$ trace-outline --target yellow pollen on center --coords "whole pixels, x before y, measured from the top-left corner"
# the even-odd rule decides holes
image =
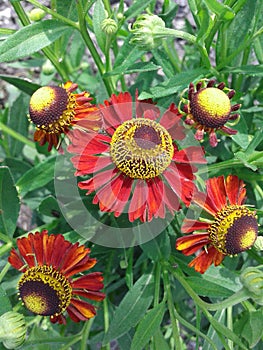
[[[211,242],[217,250],[221,252],[226,255],[234,255],[246,250],[250,248],[254,243],[256,239],[258,232],[258,226],[255,213],[249,210],[244,206],[236,205],[229,205],[224,208],[216,215],[214,223],[208,228],[209,236]]]
[[[197,95],[197,102],[199,106],[199,108],[209,115],[210,118],[218,118],[228,116],[231,111],[231,105],[229,97],[221,90],[217,88],[211,87],[210,88],[206,88],[200,91]]]
[[[42,315],[43,314],[44,314],[48,307],[47,302],[45,298],[35,293],[31,293],[33,294],[28,295],[23,298],[23,301],[26,307],[31,311],[36,314]]]
[[[24,304],[31,312],[45,316],[59,315],[69,306],[72,294],[72,288],[68,279],[58,271],[51,266],[44,265],[30,268],[23,274],[18,283],[19,294]]]
[[[39,112],[47,108],[54,102],[55,96],[55,91],[50,86],[46,86],[38,89],[31,97],[30,102],[30,106],[35,112]]]
[[[118,169],[131,178],[144,179],[148,179],[153,178],[159,175],[170,165],[173,155],[174,150],[171,137],[167,130],[157,122],[144,118],[135,118],[127,121],[120,125],[115,131],[112,137],[110,147],[110,153],[113,161]]]

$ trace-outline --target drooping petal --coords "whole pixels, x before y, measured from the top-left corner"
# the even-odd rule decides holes
[[[184,255],[190,255],[194,253],[206,245],[210,242],[209,240],[208,233],[200,233],[196,234],[189,234],[191,235],[181,237],[176,240],[176,249],[182,251]]]
[[[220,177],[211,178],[207,180],[206,189],[208,197],[213,201],[215,208],[216,206],[217,211],[219,211],[225,207],[227,203],[226,198],[226,191],[225,187],[224,176],[218,176]]]
[[[181,228],[181,232],[186,233],[188,233],[192,232],[196,230],[207,230],[210,225],[208,222],[204,222],[198,221],[191,219],[185,219]]]
[[[25,264],[25,263],[22,258],[17,252],[14,248],[12,248],[9,256],[8,261],[12,266],[18,270],[22,271],[22,272],[26,271],[27,267]]]
[[[202,148],[201,147],[191,146],[184,149],[183,149],[174,153],[173,160],[180,163],[192,163],[205,164],[208,162],[207,161],[204,156],[204,152]]]
[[[224,258],[224,255],[216,250],[212,245],[211,247],[209,247],[207,251],[203,251],[194,259],[189,263],[189,267],[194,267],[196,271],[202,274],[210,267],[213,262],[215,266],[217,266],[221,263]]]
[[[146,206],[148,195],[148,187],[145,183],[144,181],[139,179],[136,183],[135,186],[134,192],[132,197],[131,200],[129,208],[129,220],[132,222],[138,218],[140,218],[141,221],[145,221],[146,217]]]
[[[94,306],[82,300],[73,298],[71,299],[70,310],[77,316],[78,316],[82,317],[82,321],[84,317],[84,320],[94,317],[96,314],[96,312]],[[73,305],[74,309],[72,307]]]
[[[234,175],[230,175],[226,177],[225,183],[227,196],[230,204],[235,204],[242,205],[246,197],[246,191],[245,187],[244,182]]]
[[[185,129],[182,124],[181,120],[182,116],[179,112],[178,109],[174,103],[172,103],[163,115],[160,121],[160,124],[166,128],[173,139],[178,140],[183,140],[185,137]]]
[[[86,289],[90,291],[97,291],[103,288],[103,282],[102,284],[103,278],[102,273],[98,272],[94,272],[86,275],[84,275],[76,279],[72,282],[72,288],[75,289],[82,289],[80,288]]]

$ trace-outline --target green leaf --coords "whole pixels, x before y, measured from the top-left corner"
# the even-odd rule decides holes
[[[27,117],[29,101],[29,97],[21,93],[14,102],[9,110],[8,121],[8,126],[13,130],[22,135],[26,137],[28,136],[28,128],[29,122]],[[9,142],[10,155],[14,157],[20,156],[25,145],[24,143],[10,136],[8,136]]]
[[[114,314],[107,333],[106,334],[103,343],[105,344],[109,342],[113,339],[117,339],[126,333],[139,322],[139,321],[145,314],[152,301],[153,297],[153,274],[145,274],[141,276],[141,277],[128,292],[123,299]]]
[[[124,72],[122,68],[123,67],[118,67],[112,71],[108,73],[105,74],[105,76],[114,75],[124,74],[128,74],[142,72],[146,72],[155,71],[161,68],[161,66],[158,66],[156,65],[152,62],[137,62],[129,66]]]
[[[261,64],[257,65],[248,65],[236,67],[227,67],[223,69],[222,68],[222,72],[233,73],[249,75],[254,76],[263,76],[263,65]]]
[[[211,17],[210,17],[208,9],[205,3],[201,3],[200,7],[197,14],[200,22],[200,27],[198,31],[197,40],[197,41],[204,40],[209,34],[211,27]]]
[[[13,177],[15,182],[17,182],[20,177],[27,171],[32,167],[27,163],[23,161],[16,158],[11,158],[7,157],[4,161],[4,165],[8,166],[11,173]]]
[[[156,332],[159,328],[163,318],[165,310],[165,302],[162,302],[162,303],[158,305],[147,313],[143,319],[140,322],[134,336],[131,347],[131,350],[139,350],[144,349],[144,347],[148,342],[152,336],[154,336]]]
[[[164,260],[168,260],[171,252],[171,245],[169,236],[165,230],[164,232],[163,232],[155,238],[141,245],[141,247],[144,252],[147,256],[149,258],[154,261]]]
[[[259,342],[262,337],[263,321],[263,310],[262,308],[256,311],[251,311],[249,314],[248,320],[245,325],[243,330],[242,335],[248,342],[251,349]]]
[[[0,285],[0,315],[1,315],[9,311],[12,311],[12,307],[9,299],[6,293],[2,287]]]
[[[93,22],[93,27],[96,38],[99,46],[104,53],[105,51],[106,36],[105,33],[102,31],[101,26],[102,22],[106,17],[104,5],[102,1],[101,0],[97,0],[94,7]]]
[[[56,156],[53,156],[46,159],[42,162],[38,164],[33,168],[26,172],[16,183],[19,193],[22,197],[29,192],[42,187],[49,183],[50,181],[54,180],[54,167],[56,159]]]
[[[32,83],[27,80],[11,76],[5,75],[0,75],[0,79],[1,79],[11,84],[19,89],[19,90],[24,92],[28,94],[28,95],[32,95],[37,89],[41,87],[40,85],[33,83]]]
[[[150,87],[150,92],[144,92],[139,95],[139,99],[156,98],[165,97],[176,93],[182,90],[188,86],[190,82],[200,80],[198,79],[203,78],[207,73],[208,75],[208,70],[203,68],[199,68],[197,69],[189,70],[189,71],[181,73],[175,75],[170,79],[166,80],[166,81],[151,88]]]
[[[70,30],[72,30],[70,27],[56,20],[44,20],[46,21],[37,22],[27,26],[21,29],[12,35],[9,36],[0,46],[0,62],[8,62],[16,60],[20,58],[26,57],[36,52],[49,45]]]
[[[132,45],[129,43],[131,36],[130,34],[125,40],[122,46],[119,51],[114,64],[113,71],[117,69],[122,72],[125,72],[137,59],[141,57],[142,53],[143,52],[134,45]]]
[[[56,199],[52,196],[50,195],[43,200],[40,205],[39,208],[40,213],[47,216],[56,217],[60,216],[61,214],[60,208],[58,204]]]
[[[160,329],[157,329],[156,333],[154,335],[153,342],[154,340],[155,349],[169,350],[171,349],[167,342],[166,341],[163,334],[162,333]]]
[[[225,19],[228,20],[230,20],[234,18],[235,14],[235,12],[229,7],[221,3],[216,0],[206,0],[206,3],[209,9],[218,16],[220,16]]]
[[[9,168],[5,166],[1,166],[0,169],[0,232],[10,237],[12,237],[15,231],[20,208],[20,205],[17,190],[13,179],[10,172]]]
[[[153,56],[157,63],[159,65],[162,67],[163,71],[168,78],[172,78],[175,74],[175,71],[167,55],[163,50],[159,49],[153,49],[152,52]]]
[[[128,7],[127,11],[125,11],[124,16],[126,19],[127,20],[132,17],[134,17],[138,15],[139,14],[141,14],[146,7],[151,4],[152,0],[147,0],[143,1],[137,1],[133,2],[131,6]]]

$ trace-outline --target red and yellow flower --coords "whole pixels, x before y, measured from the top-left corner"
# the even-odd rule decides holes
[[[105,295],[99,291],[103,288],[103,278],[101,272],[95,272],[75,278],[74,275],[92,268],[96,263],[96,259],[89,257],[90,249],[77,243],[73,244],[65,239],[61,234],[53,235],[55,234],[48,235],[47,229],[41,232],[29,233],[28,237],[24,237],[17,240],[18,251],[12,248],[8,260],[11,265],[18,270],[23,273],[18,283],[19,296],[26,308],[35,314],[46,316],[50,316],[51,322],[56,323],[65,324],[66,320],[63,314],[66,310],[70,317],[74,322],[85,321],[95,316],[96,312],[95,307],[91,304],[84,300],[87,299],[99,301],[104,299]]]
[[[198,191],[194,194],[193,202],[203,209],[210,217],[202,220],[185,219],[181,230],[184,234],[196,231],[192,234],[178,238],[176,242],[176,248],[186,255],[191,255],[204,247],[204,249],[190,262],[189,266],[194,267],[197,272],[204,273],[213,262],[216,267],[221,263],[225,256],[234,256],[252,247],[258,235],[258,226],[256,216],[256,212],[248,209],[244,204],[246,193],[245,185],[237,176],[229,175],[225,180],[223,176],[215,178],[208,179],[206,185],[206,194]]]
[[[196,129],[195,138],[201,142],[204,138],[204,134],[209,133],[209,142],[212,147],[216,147],[218,143],[216,131],[219,130],[226,134],[231,135],[236,134],[237,131],[225,125],[229,120],[235,120],[240,116],[237,114],[232,114],[233,111],[237,111],[240,107],[240,104],[231,105],[230,101],[235,94],[235,90],[230,90],[226,88],[224,82],[216,85],[214,80],[209,80],[206,85],[204,81],[199,81],[196,85],[190,83],[188,91],[188,100],[183,109],[183,113],[185,117],[185,123]],[[184,97],[181,102],[185,102]]]
[[[142,222],[151,221],[153,217],[165,218],[167,208],[172,213],[180,209],[180,200],[188,206],[190,202],[194,187],[194,174],[195,168],[192,163],[205,163],[202,148],[192,146],[187,148],[179,149],[179,141],[185,138],[184,129],[180,123],[181,116],[173,103],[160,118],[160,110],[150,101],[139,101],[136,96],[135,108],[130,94],[126,92],[111,96],[111,99],[100,106],[105,132],[94,136],[78,130],[73,130],[69,137],[72,144],[68,147],[69,152],[77,154],[72,159],[73,165],[77,170],[76,175],[92,175],[89,179],[79,182],[79,187],[89,194],[95,192],[93,203],[99,205],[101,211],[112,212],[117,217],[126,211],[131,222],[139,218]]]
[[[48,144],[48,151],[59,145],[60,135],[68,132],[71,126],[78,124],[79,126],[92,131],[98,131],[101,125],[101,118],[97,107],[89,102],[92,100],[88,92],[75,93],[71,93],[77,89],[78,85],[69,81],[61,87],[57,86],[44,86],[35,91],[31,97],[29,108],[29,120],[36,125],[36,130],[34,136],[34,140],[42,146],[47,142]]]

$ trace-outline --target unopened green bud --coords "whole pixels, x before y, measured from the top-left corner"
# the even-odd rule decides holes
[[[25,341],[26,333],[26,325],[25,320],[23,315],[13,311],[9,311],[4,314],[0,317],[0,340],[7,349],[14,349],[20,346]]]
[[[101,26],[102,31],[109,35],[111,35],[117,32],[118,28],[118,26],[115,20],[113,19],[107,18],[102,21]]]
[[[263,292],[262,294],[263,286],[263,265],[256,267],[249,267],[245,269],[244,270],[241,274],[240,276],[240,280],[244,287],[247,291],[249,294],[250,298],[252,298],[257,304],[262,305],[263,305]]]
[[[130,30],[134,35],[130,42],[136,45],[145,50],[151,50],[161,45],[162,43],[162,39],[166,36],[161,34],[165,27],[165,22],[161,18],[156,15],[146,14],[142,14],[144,15],[139,16],[130,29]]]
[[[55,72],[55,68],[51,62],[50,60],[46,60],[43,65],[42,68],[42,70],[43,74],[48,75],[50,75],[54,73]]]
[[[30,20],[36,22],[36,21],[40,21],[41,19],[45,17],[46,13],[46,12],[41,9],[37,8],[36,8],[32,10],[31,10],[29,14],[28,15]]]
[[[258,236],[253,246],[257,251],[263,251],[263,236]]]

